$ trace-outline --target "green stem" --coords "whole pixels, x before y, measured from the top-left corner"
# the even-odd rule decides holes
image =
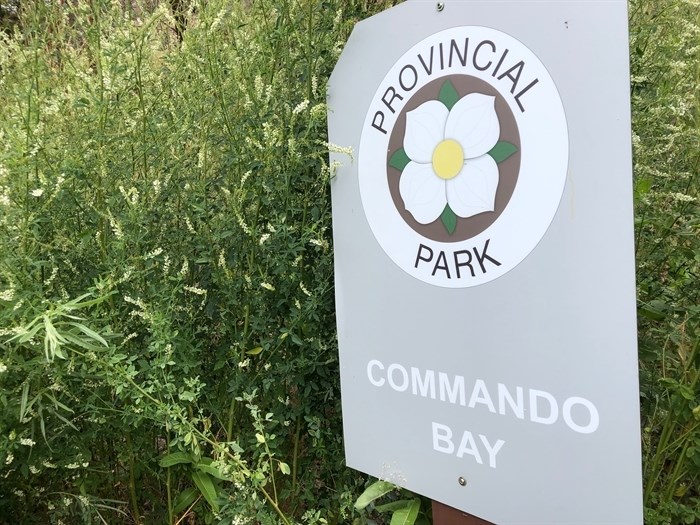
[[[131,438],[129,432],[126,435],[126,441],[129,457],[129,491],[130,499],[134,521],[137,525],[141,524],[141,520],[136,491],[135,474],[134,475],[135,469],[133,449]]]
[[[297,485],[298,459],[298,455],[300,442],[301,424],[301,416],[297,416],[296,426],[293,449],[292,468],[292,494],[296,494]]]
[[[286,517],[274,500],[270,496],[264,488],[260,487],[261,492],[262,492],[266,499],[278,514],[285,525],[291,525],[291,524]]]
[[[171,490],[171,469],[166,467],[166,482],[167,494],[168,516],[168,525],[172,525],[174,517],[173,516],[172,493]],[[170,445],[169,432],[166,430],[167,449],[168,453],[170,453]],[[166,429],[168,428],[168,425],[166,421]]]
[[[235,396],[232,397],[229,408],[226,427],[226,435],[229,442],[233,441],[233,429],[234,417],[236,401]]]

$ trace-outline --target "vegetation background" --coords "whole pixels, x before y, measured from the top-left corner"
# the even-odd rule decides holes
[[[387,523],[393,510],[393,522],[429,521],[429,505],[404,492],[381,486],[384,506],[369,498],[355,508],[354,503],[370,481],[344,466],[333,305],[329,189],[333,168],[327,161],[325,84],[354,22],[398,2],[390,0],[76,0],[56,1],[0,0],[0,478],[0,524],[153,523],[302,524]],[[642,417],[646,522],[652,525],[700,523],[700,303],[700,219],[697,200],[700,159],[700,4],[697,0],[631,0],[630,15]]]

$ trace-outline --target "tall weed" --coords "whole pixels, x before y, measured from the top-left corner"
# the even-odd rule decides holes
[[[173,16],[172,4],[152,5],[118,2],[27,3],[12,34],[1,36],[0,213],[2,360],[0,379],[0,458],[4,466],[0,484],[0,515],[17,517],[21,523],[97,522],[176,523],[188,520],[228,523],[343,523],[363,480],[343,468],[333,309],[328,181],[333,172],[327,164],[325,82],[357,15],[382,7],[382,2],[319,2],[308,0],[233,2],[214,0],[184,5]]]
[[[698,193],[700,170],[700,98],[697,87],[700,82],[700,4],[695,0],[664,2],[656,0],[635,0],[630,4],[632,31],[631,39],[636,210],[640,327],[639,335],[643,427],[646,522],[650,524],[697,523],[700,519],[700,369],[700,288],[696,285],[700,272],[700,251]]]

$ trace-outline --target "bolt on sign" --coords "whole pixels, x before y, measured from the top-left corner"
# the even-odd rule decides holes
[[[331,164],[337,171],[332,183],[337,315],[347,465],[496,524],[642,524],[641,471],[636,334],[627,17],[626,1],[428,1],[412,0],[358,23],[330,79],[328,93]]]

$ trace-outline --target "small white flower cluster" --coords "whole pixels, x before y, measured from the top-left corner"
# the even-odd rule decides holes
[[[194,286],[186,286],[183,288],[187,291],[188,291],[197,295],[203,296],[207,294],[207,290]]]
[[[132,187],[127,191],[121,184],[118,189],[126,201],[132,205],[137,205],[140,195],[138,189],[134,187]]]
[[[268,233],[262,234],[259,240],[259,244],[262,245],[270,238],[270,234]]]
[[[160,247],[158,247],[144,256],[144,259],[147,260],[154,258],[163,253],[163,249]]]
[[[349,147],[344,147],[339,145],[327,142],[325,144],[330,152],[335,153],[339,153],[344,154],[350,157],[354,156],[353,155],[353,151],[352,147],[348,146]]]
[[[0,204],[5,205],[3,206],[8,206],[11,204],[11,200],[9,196],[9,188],[8,188],[4,186],[0,186]]]
[[[10,287],[2,292],[0,292],[0,300],[7,301],[11,301],[14,299],[16,291],[14,287]]]
[[[209,29],[209,33],[211,34],[215,32],[222,22],[226,13],[227,9],[226,8],[222,8],[217,15],[213,21]]]
[[[6,457],[5,462],[6,465],[10,465],[13,461],[14,460],[14,456],[12,453],[8,453]]]
[[[8,368],[4,363],[0,361],[0,373],[5,373],[8,369]]]
[[[263,282],[259,285],[263,288],[270,291],[275,291],[275,287],[269,283],[265,282]]]
[[[304,100],[295,107],[292,112],[294,115],[298,115],[304,111],[308,108],[310,104],[309,100]]]
[[[237,213],[236,215],[237,221],[242,230],[248,235],[252,234],[250,229],[243,219],[241,215]]]
[[[36,442],[29,438],[21,438],[19,442],[20,442],[20,444],[24,446],[33,447],[36,443]]]
[[[114,234],[117,238],[118,239],[123,239],[124,235],[121,226],[117,220],[112,216],[111,212],[109,212],[109,217],[110,225]]]
[[[145,303],[139,298],[135,299],[128,295],[126,295],[122,298],[124,298],[125,302],[136,305],[137,306],[141,309],[144,310],[146,309]]]
[[[685,203],[690,202],[696,202],[697,198],[689,195],[678,192],[674,193],[671,193],[670,196],[672,199],[676,201]]]
[[[30,192],[32,196],[36,197],[40,197],[43,195],[44,191],[44,189],[42,188],[39,188],[35,189]]]
[[[313,296],[312,295],[310,291],[306,288],[303,282],[300,282],[300,288],[305,295],[309,297]]]
[[[44,286],[50,286],[58,275],[58,267],[54,266],[50,275],[45,281],[44,279]]]
[[[188,230],[191,234],[195,234],[197,232],[196,231],[189,217],[186,216],[185,219],[186,225]]]
[[[313,245],[317,246],[325,250],[326,250],[330,247],[329,246],[328,242],[324,239],[312,239],[308,242]]]

